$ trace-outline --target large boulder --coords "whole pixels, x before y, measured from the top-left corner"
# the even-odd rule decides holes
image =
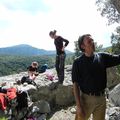
[[[109,94],[109,98],[115,105],[116,106],[120,106],[120,84],[118,84],[112,91],[111,90]]]
[[[73,94],[72,82],[71,77],[71,72],[72,66],[70,65],[66,66],[65,67],[65,79],[63,85],[57,83],[58,79],[56,74],[56,70],[54,69],[50,69],[46,72],[48,73],[52,73],[55,76],[52,82],[51,80],[50,80],[46,78],[46,73],[40,74],[39,74],[35,81],[37,84],[38,85],[37,88],[33,89],[33,88],[28,91],[29,94],[33,103],[32,105],[34,109],[32,110],[36,113],[39,117],[38,113],[45,112],[49,113],[52,109],[51,115],[52,113],[53,115],[50,120],[61,120],[59,119],[65,120],[67,119],[74,120],[75,114],[71,113],[70,108],[68,108],[68,110],[61,109],[65,107],[66,109],[69,105],[73,105],[75,104],[75,100]],[[120,106],[120,98],[119,100],[120,92],[120,85],[118,85],[118,86],[114,88],[115,89],[111,91],[109,97],[111,100],[115,105],[115,106],[111,106],[107,107],[106,118],[106,120],[119,120],[120,118],[120,107],[115,108],[117,107],[116,106]],[[119,78],[120,79],[117,68],[115,67],[107,69],[107,77],[108,81],[107,83],[109,88],[111,88],[118,84],[120,82]],[[0,77],[0,82],[13,82],[13,84],[16,80],[19,80],[24,76],[28,74],[23,72],[19,74],[2,77]],[[24,89],[24,90],[28,90],[29,87],[28,86],[30,85],[26,85]],[[57,110],[56,109],[58,106],[57,111],[54,115],[53,111]],[[60,109],[61,110],[59,112],[58,109],[59,107]],[[44,110],[42,111],[39,110]],[[0,116],[1,118],[1,114]],[[42,109],[43,108],[45,109]],[[22,111],[21,112],[22,114]]]
[[[111,88],[117,85],[120,81],[120,74],[119,76],[117,67],[110,67],[112,68],[108,68],[107,71],[107,87],[110,88]]]
[[[38,89],[33,91],[34,90],[30,91],[30,92],[33,103],[34,102],[41,100],[43,100],[48,101],[50,105],[52,108],[56,106],[65,106],[70,105],[75,102],[73,94],[72,86],[71,85],[67,86],[59,84],[53,83],[52,83],[53,85],[52,84],[52,88],[51,90],[51,86],[43,86]],[[54,88],[53,86],[54,84],[55,84]]]
[[[33,107],[35,108],[33,109],[38,108],[39,113],[50,113],[51,111],[49,104],[47,101],[42,100],[37,102],[33,105],[36,105]]]
[[[74,101],[73,91],[72,86],[67,86],[59,85],[55,92],[55,97],[56,97],[55,101],[57,105],[62,105],[66,106],[72,104]]]

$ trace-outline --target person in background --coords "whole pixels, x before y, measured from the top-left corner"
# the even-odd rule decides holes
[[[35,62],[32,62],[30,66],[26,69],[28,69],[28,75],[30,79],[34,80],[36,77],[36,75],[37,77],[39,73],[38,72],[38,62],[34,61]]]
[[[64,80],[64,67],[66,54],[65,53],[65,48],[69,43],[69,41],[60,36],[56,35],[56,30],[52,31],[51,32],[50,30],[49,35],[53,40],[54,38],[54,42],[56,49],[56,61],[55,65],[57,73],[58,79],[60,84],[62,84]]]
[[[36,78],[39,74],[37,71],[38,71],[38,62],[34,61],[34,63],[33,61],[29,67],[27,67],[28,73],[28,75],[27,76],[23,76],[20,81],[21,81],[22,84],[26,83],[25,82],[29,84],[33,84],[36,85],[36,83],[34,82]]]
[[[91,114],[93,115],[93,120],[105,120],[106,102],[105,90],[107,81],[107,76],[106,69],[109,67],[115,66],[120,64],[120,55],[114,55],[107,53],[102,52],[100,53],[95,53],[95,46],[94,41],[91,35],[90,34],[86,34],[79,37],[78,42],[79,47],[83,54],[79,57],[73,62],[72,71],[72,77],[74,94],[76,102],[76,107],[77,105],[76,112],[76,116],[75,120],[88,120]]]

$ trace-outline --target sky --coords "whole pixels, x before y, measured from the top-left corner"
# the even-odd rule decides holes
[[[115,29],[115,25],[108,26],[107,23],[107,19],[103,18],[97,10],[97,6],[95,4],[95,0],[0,0],[0,47],[7,47],[20,44],[27,44],[37,48],[48,50],[55,50],[54,41],[54,40],[49,37],[49,32],[52,30],[57,30],[57,35],[59,35],[66,39],[70,42],[66,49],[72,51],[74,51],[75,47],[74,45],[74,41],[77,41],[79,36],[80,36],[87,33],[92,34],[93,38],[98,45],[102,44],[104,48],[105,47],[110,46],[111,42],[110,38],[111,34]]]

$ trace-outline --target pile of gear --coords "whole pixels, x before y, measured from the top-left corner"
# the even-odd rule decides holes
[[[47,106],[47,111],[43,112],[43,111],[41,113],[41,109],[34,105],[31,99],[28,91],[32,89],[37,90],[37,84],[35,83],[35,79],[38,74],[41,73],[45,72],[47,68],[47,64],[43,65],[39,71],[38,70],[38,63],[36,62],[32,62],[31,66],[28,67],[28,76],[24,76],[20,79],[22,80],[16,80],[16,82],[9,86],[6,82],[2,83],[1,82],[0,89],[0,111],[2,114],[0,117],[3,115],[8,120],[37,120],[38,116],[40,120],[40,117],[42,118],[41,120],[45,120],[46,116],[47,115],[45,114],[50,112],[50,107],[48,103],[44,101],[44,103],[42,102],[44,107]],[[43,107],[41,108],[43,109]],[[44,115],[44,119],[43,118]]]

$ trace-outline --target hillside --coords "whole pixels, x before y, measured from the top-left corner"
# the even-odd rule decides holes
[[[38,55],[34,56],[36,55],[32,56],[22,56],[18,55],[20,56],[14,55],[0,55],[0,76],[3,76],[17,73],[21,72],[26,71],[26,68],[32,63],[30,62],[36,61],[38,62],[40,66],[44,64],[48,64],[49,68],[50,68],[54,67],[55,61],[55,55]],[[66,56],[66,59],[65,64],[72,64],[73,60],[73,55],[70,54]]]
[[[26,44],[22,44],[18,45],[9,47],[1,48],[0,49],[0,55],[18,55],[22,56],[20,55],[25,56],[30,56],[45,55],[51,55],[56,54],[56,51],[52,51],[41,49],[36,48]],[[73,52],[67,51],[65,52],[70,53],[71,53]]]

